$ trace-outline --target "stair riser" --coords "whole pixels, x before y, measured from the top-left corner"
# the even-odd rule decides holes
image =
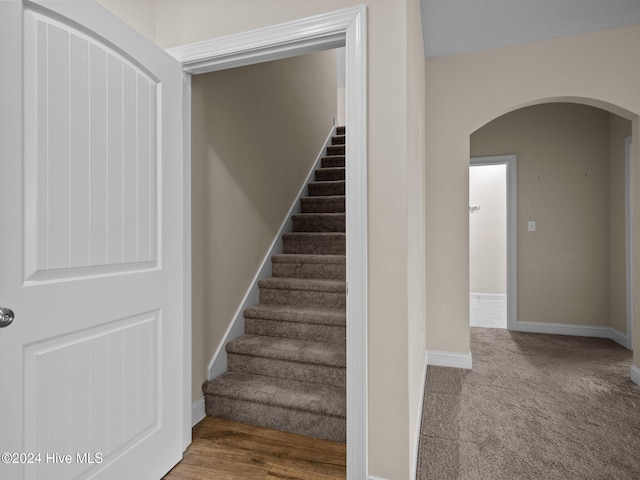
[[[324,325],[261,319],[245,318],[245,332],[246,334],[314,341],[343,345],[346,344],[346,328],[342,326]]]
[[[310,196],[332,196],[345,195],[345,183],[342,181],[334,183],[326,182],[315,182],[309,183],[308,187]]]
[[[318,238],[316,237],[310,238],[306,236],[285,235],[283,238],[283,253],[288,254],[327,254],[346,255],[346,242],[344,237],[340,238]]]
[[[280,305],[294,305],[314,307],[341,308],[346,307],[346,297],[345,293],[295,290],[261,288],[259,293],[260,303]]]
[[[343,135],[337,135],[332,137],[332,145],[344,145],[346,137]]]
[[[343,264],[323,264],[301,263],[274,263],[272,266],[272,275],[275,277],[298,278],[337,280],[346,280],[346,266]]]
[[[315,170],[315,181],[336,181],[345,180],[345,169],[340,169],[323,168]]]
[[[327,154],[328,156],[335,155],[345,155],[346,146],[344,145],[331,145],[327,147]]]
[[[292,217],[293,223],[293,232],[345,232],[345,216],[307,216],[302,215]]]
[[[303,197],[301,200],[301,213],[345,213],[345,201],[344,197],[335,200],[325,201],[324,197]]]
[[[346,368],[326,365],[304,363],[272,358],[259,357],[248,355],[240,355],[232,353],[228,353],[227,358],[227,367],[228,371],[282,378],[291,380],[307,382],[346,388]]]
[[[345,156],[333,156],[331,157],[323,157],[321,161],[322,168],[328,168],[345,167]]]
[[[338,128],[337,126],[336,133],[338,135],[345,135],[346,133],[346,127],[344,126],[339,126]]]
[[[329,416],[247,401],[224,397],[208,393],[205,397],[205,409],[207,415],[279,430],[314,437],[321,439],[344,443],[346,442],[346,418]]]

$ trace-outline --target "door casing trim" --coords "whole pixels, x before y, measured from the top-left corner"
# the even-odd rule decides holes
[[[365,6],[357,6],[251,31],[171,48],[166,51],[182,64],[185,75],[184,89],[185,207],[189,205],[191,156],[190,155],[191,75],[205,73],[345,46],[346,55],[346,121],[349,139],[346,145],[346,229],[348,233],[346,248],[347,313],[347,478],[352,480],[367,478],[368,471],[367,424],[368,413],[367,390],[367,151],[367,11]],[[191,230],[190,217],[185,211],[185,262],[191,258]],[[185,299],[191,299],[190,276],[185,281]],[[184,307],[187,324],[191,321],[190,302]],[[190,432],[185,432],[185,439],[190,439]]]

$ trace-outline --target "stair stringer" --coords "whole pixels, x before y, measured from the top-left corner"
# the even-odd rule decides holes
[[[283,245],[282,234],[293,232],[293,223],[292,216],[301,212],[300,199],[308,195],[308,184],[313,178],[316,169],[320,168],[322,158],[331,142],[331,138],[335,135],[338,127],[334,125],[331,129],[299,191],[272,242],[238,308],[228,326],[223,337],[210,360],[207,370],[207,380],[211,380],[223,374],[227,369],[227,359],[226,344],[243,335],[245,327],[244,310],[251,306],[259,303],[259,292],[258,281],[272,276],[272,266],[270,261],[272,256],[283,252]]]

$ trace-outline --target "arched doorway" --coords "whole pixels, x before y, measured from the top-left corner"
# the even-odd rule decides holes
[[[428,350],[449,352],[466,359],[467,369],[471,366],[469,317],[468,190],[470,135],[484,125],[505,114],[524,107],[547,103],[577,103],[603,109],[632,121],[632,137],[640,139],[640,97],[637,93],[640,80],[640,61],[636,61],[631,39],[640,38],[640,29],[617,29],[581,36],[579,43],[570,37],[427,61],[426,75],[427,95],[425,192],[426,244],[426,340]],[[632,146],[634,164],[640,162],[640,147],[637,141]],[[640,383],[640,355],[635,355],[635,377]],[[640,213],[636,212],[631,223],[640,235]],[[640,267],[640,262],[635,255],[631,261],[636,272]],[[635,190],[633,204],[640,202],[640,193]],[[640,342],[640,336],[636,334],[636,351]],[[640,291],[633,294],[640,302]],[[637,328],[640,318],[634,318]]]
[[[512,154],[518,156],[517,195],[510,200],[513,208],[517,204],[517,225],[515,212],[509,223],[511,240],[517,240],[509,259],[511,275],[509,281],[510,291],[516,296],[516,283],[520,287],[516,298],[510,298],[509,329],[520,331],[610,338],[630,349],[632,343],[628,272],[630,268],[629,240],[627,234],[628,215],[626,142],[633,128],[630,121],[607,110],[576,103],[545,103],[514,110],[493,120],[471,134],[470,157],[491,158],[486,156]],[[513,272],[518,264],[518,273]]]

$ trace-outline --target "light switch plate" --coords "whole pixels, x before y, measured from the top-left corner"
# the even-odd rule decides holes
[[[536,231],[536,221],[528,221],[528,231]]]

